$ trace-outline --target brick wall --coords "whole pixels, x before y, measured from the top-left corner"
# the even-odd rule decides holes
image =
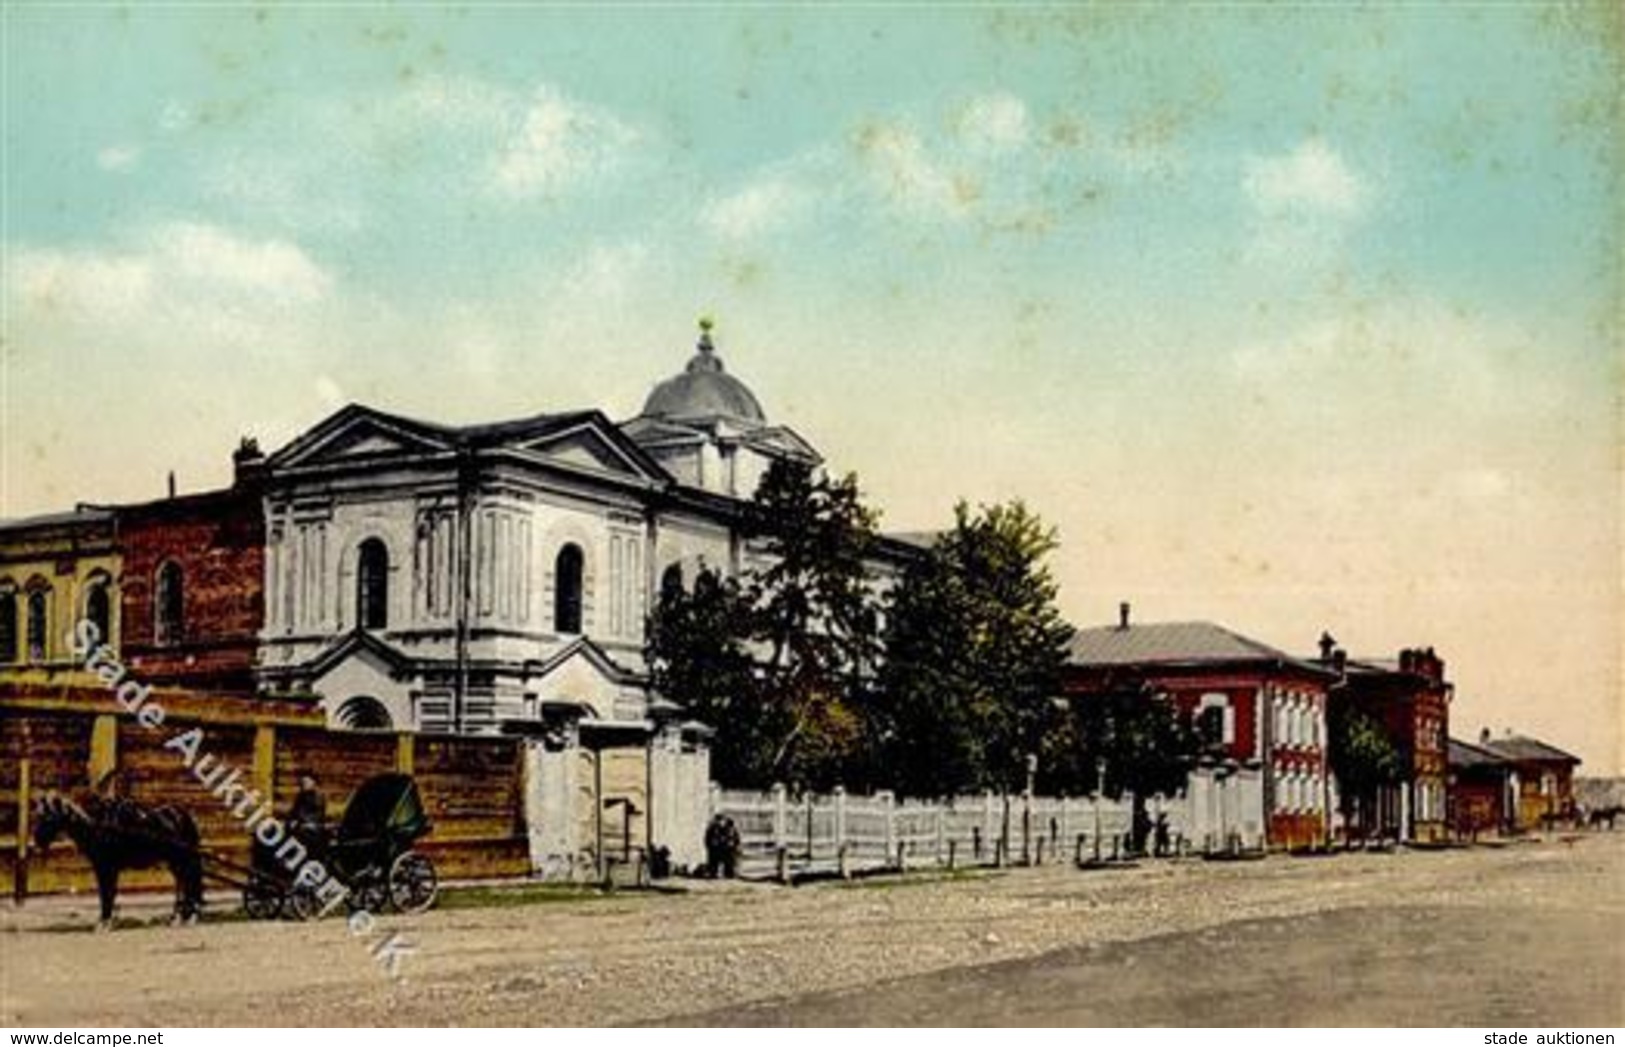
[[[264,528],[262,502],[256,489],[236,488],[225,491],[168,500],[120,510],[118,528],[123,561],[121,596],[123,660],[145,680],[237,693],[252,693],[258,641],[264,620]],[[183,632],[177,641],[160,644],[155,634],[157,573],[167,561],[179,565],[183,581]]]

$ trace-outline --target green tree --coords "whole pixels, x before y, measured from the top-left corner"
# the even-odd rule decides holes
[[[778,459],[766,472],[748,510],[747,535],[762,556],[763,565],[749,573],[748,589],[755,612],[754,641],[763,653],[760,668],[761,700],[770,707],[771,732],[764,767],[772,780],[825,789],[841,781],[863,749],[866,681],[878,652],[876,603],[868,566],[876,545],[876,515],[862,503],[855,475],[832,478],[801,463]]]
[[[1181,715],[1172,700],[1144,688],[1120,688],[1072,700],[1066,722],[1049,737],[1045,765],[1051,769],[1046,784],[1060,792],[1092,794],[1100,790],[1106,798],[1116,800],[1129,793],[1133,798],[1132,820],[1136,849],[1143,848],[1149,824],[1145,803],[1152,795],[1174,796],[1184,789],[1202,743],[1189,717]]]
[[[761,756],[775,730],[766,714],[771,710],[761,702],[754,665],[748,646],[754,626],[751,602],[737,582],[707,568],[701,571],[690,591],[680,586],[663,587],[646,635],[645,652],[653,687],[665,697],[683,706],[693,717],[718,730],[712,745],[712,765],[715,778],[728,783],[759,783],[767,772]]]
[[[1044,740],[1061,718],[1057,698],[1072,632],[1056,608],[1057,587],[1043,561],[1057,546],[1055,533],[1019,501],[972,511],[962,502],[955,509],[955,528],[941,536],[928,556],[908,568],[891,597],[880,680],[883,707],[876,714],[890,780],[898,790],[911,795],[942,795],[970,789],[1018,790],[1026,784],[1029,756],[1039,756]]]
[[[769,468],[745,514],[744,527],[751,559],[758,562],[736,581],[705,572],[690,594],[677,589],[663,594],[650,621],[645,652],[655,687],[714,728],[713,755],[716,777],[727,784],[760,788],[779,782],[801,787],[827,788],[843,780],[858,763],[865,746],[864,705],[876,652],[876,605],[867,571],[875,540],[875,517],[862,503],[854,476],[832,479],[800,463],[777,461]]]
[[[1338,783],[1341,807],[1350,824],[1358,826],[1363,834],[1369,835],[1378,794],[1381,788],[1397,783],[1402,778],[1402,763],[1398,749],[1379,720],[1345,700],[1334,700],[1330,705],[1328,729],[1329,761]]]

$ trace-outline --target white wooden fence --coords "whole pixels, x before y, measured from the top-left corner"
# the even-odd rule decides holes
[[[710,810],[730,817],[741,835],[740,876],[786,879],[811,874],[849,874],[871,870],[1043,863],[1114,857],[1126,851],[1132,816],[1132,801],[985,795],[957,796],[944,801],[896,800],[891,793],[849,794],[838,788],[832,793],[791,795],[782,785],[765,792],[728,790],[712,785]],[[1148,802],[1148,813],[1166,818],[1171,847],[1186,838],[1188,823],[1184,799],[1166,803],[1159,797]]]

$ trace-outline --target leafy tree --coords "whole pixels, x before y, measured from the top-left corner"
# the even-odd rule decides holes
[[[734,786],[764,787],[776,782],[824,789],[842,780],[864,746],[864,698],[876,651],[876,612],[865,564],[875,542],[875,515],[862,504],[855,477],[829,478],[800,463],[777,461],[769,468],[746,512],[745,528],[755,565],[737,581],[705,572],[690,595],[678,589],[663,593],[647,631],[646,654],[655,687],[716,729],[713,754],[718,779]]]
[[[1382,724],[1368,713],[1343,700],[1331,702],[1328,725],[1329,761],[1338,782],[1343,812],[1368,835],[1379,789],[1400,781],[1402,774],[1402,763],[1399,752]]]
[[[766,771],[759,756],[773,730],[760,703],[754,664],[747,646],[753,629],[750,601],[737,582],[707,568],[701,571],[690,592],[679,585],[663,587],[646,635],[646,655],[654,688],[705,723],[719,729],[712,746],[713,773],[719,780],[731,783],[759,782]]]
[[[941,795],[969,789],[1019,790],[1026,782],[1028,755],[1037,755],[1061,715],[1055,702],[1072,632],[1056,608],[1057,587],[1043,561],[1057,546],[1055,533],[1019,501],[972,511],[962,502],[955,509],[955,528],[941,536],[929,555],[907,569],[891,599],[880,680],[884,705],[878,714],[890,779],[899,790],[912,795]]]
[[[1121,688],[1073,700],[1067,720],[1049,739],[1045,763],[1050,769],[1047,784],[1058,791],[1092,794],[1099,790],[1106,798],[1118,800],[1126,793],[1133,794],[1132,820],[1136,849],[1143,849],[1149,823],[1145,803],[1151,795],[1173,796],[1183,790],[1202,743],[1190,718],[1181,714],[1172,701],[1145,688]]]
[[[867,564],[876,543],[876,515],[862,503],[855,475],[831,478],[799,463],[778,459],[765,474],[748,511],[747,533],[763,555],[763,566],[750,572],[749,591],[755,611],[754,639],[764,652],[760,669],[761,700],[771,708],[771,750],[764,753],[766,771],[774,779],[818,788],[835,785],[861,748],[865,724],[862,711],[866,677],[877,656],[877,614]]]

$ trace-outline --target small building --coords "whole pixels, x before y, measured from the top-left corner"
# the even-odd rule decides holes
[[[1485,834],[1502,833],[1512,829],[1509,813],[1516,806],[1516,772],[1512,761],[1485,747],[1450,738],[1448,742],[1448,822],[1451,830],[1460,838],[1470,838]]]
[[[70,636],[76,622],[85,617],[95,622],[106,636],[116,637],[120,626],[116,585],[121,568],[114,538],[113,513],[100,509],[82,506],[71,511],[0,522],[0,673],[10,676],[26,674],[49,678],[78,668]]]
[[[1507,760],[1512,768],[1512,804],[1509,814],[1514,830],[1525,831],[1542,827],[1557,819],[1571,817],[1574,812],[1574,770],[1581,762],[1579,758],[1539,740],[1509,732],[1494,738],[1486,727],[1481,732],[1479,746]]]
[[[1210,622],[1132,623],[1125,603],[1117,625],[1079,630],[1073,642],[1064,690],[1071,700],[1134,689],[1170,699],[1204,736],[1204,751],[1189,780],[1190,836],[1197,847],[1298,847],[1320,844],[1329,839],[1331,792],[1327,760],[1327,697],[1336,674],[1325,666],[1299,658]]]

